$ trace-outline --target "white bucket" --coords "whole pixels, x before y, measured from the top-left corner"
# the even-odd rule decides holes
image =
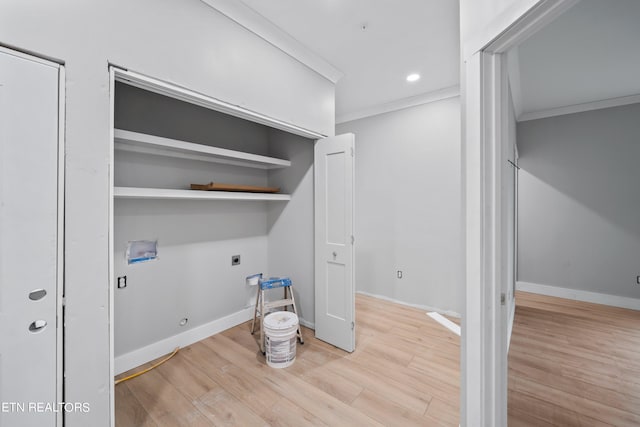
[[[298,326],[298,317],[294,312],[278,311],[267,315],[264,319],[265,347],[265,352],[267,364],[274,368],[286,368],[294,363],[296,355],[296,337]]]

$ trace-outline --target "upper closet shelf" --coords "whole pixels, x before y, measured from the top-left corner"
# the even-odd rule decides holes
[[[289,201],[292,197],[288,194],[231,192],[223,191],[203,191],[191,190],[169,189],[141,188],[126,187],[114,187],[114,198],[119,199],[129,198],[130,199],[158,199],[189,200],[241,200],[274,201]]]
[[[127,151],[171,157],[220,163],[263,169],[271,169],[289,167],[292,163],[287,160],[215,147],[166,138],[162,137],[119,129],[114,129],[114,145],[116,150]]]

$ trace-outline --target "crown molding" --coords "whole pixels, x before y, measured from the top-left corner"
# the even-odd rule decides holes
[[[518,118],[518,122],[541,119],[546,118],[563,115],[590,111],[595,110],[615,107],[633,104],[640,103],[640,94],[635,94],[635,95],[613,98],[597,101],[566,106],[530,112],[521,114]]]
[[[330,81],[335,84],[343,75],[343,73],[279,27],[241,1],[235,0],[201,0],[201,1],[261,38]]]
[[[390,112],[425,104],[459,96],[460,92],[459,86],[453,86],[445,88],[390,102],[351,112],[340,114],[336,116],[336,124],[343,123]]]

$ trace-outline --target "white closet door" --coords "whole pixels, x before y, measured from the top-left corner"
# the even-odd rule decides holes
[[[347,134],[318,140],[315,146],[315,279],[315,333],[317,338],[350,352],[355,350],[355,299],[354,260],[354,134]]]
[[[0,403],[0,426],[44,427],[56,425],[59,408],[54,406],[60,399],[57,384],[58,367],[57,324],[58,250],[58,143],[58,100],[59,68],[25,56],[0,50]]]

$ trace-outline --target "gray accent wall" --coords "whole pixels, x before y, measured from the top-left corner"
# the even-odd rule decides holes
[[[127,288],[114,290],[114,352],[116,359],[120,356],[242,310],[255,300],[255,289],[245,285],[245,276],[260,272],[267,272],[267,202],[221,201],[143,200],[116,199],[114,205],[114,268],[116,277],[127,275]],[[123,84],[117,84],[115,102],[115,128],[152,134],[186,141],[266,155],[269,149],[269,131],[268,127]],[[268,174],[266,170],[137,153],[115,151],[114,186],[186,189],[193,183],[219,182],[252,185],[268,185]],[[125,258],[126,243],[135,240],[158,240],[158,259],[140,264],[128,265]],[[231,256],[241,254],[241,265],[231,266]],[[179,325],[182,318],[189,319],[186,325]]]
[[[290,160],[292,167],[269,170],[135,153],[115,151],[115,186],[188,189],[190,183],[217,182],[280,187],[283,193],[291,194],[290,202],[149,200],[116,199],[114,205],[114,267],[116,276],[127,276],[127,288],[114,290],[115,358],[238,312],[255,303],[257,288],[245,285],[245,276],[257,273],[273,276],[288,276],[292,278],[301,317],[309,324],[313,323],[314,290],[313,271],[313,141],[302,137],[123,84],[117,84],[115,102],[115,128],[123,129]],[[158,260],[128,266],[125,257],[127,241],[158,239]],[[232,255],[241,255],[241,265],[231,266]],[[189,319],[186,325],[179,325],[182,318]],[[272,293],[281,296],[281,289]]]
[[[270,156],[289,159],[292,163],[291,167],[269,170],[269,186],[279,186],[283,193],[291,194],[291,200],[286,203],[270,203],[267,208],[268,254],[268,273],[274,276],[286,276],[291,278],[300,322],[308,326],[313,326],[315,321],[314,233],[314,182],[313,175],[314,153],[314,141],[271,128],[269,136]],[[270,292],[267,298],[280,298],[282,291],[278,289]]]
[[[355,184],[356,290],[439,310],[460,313],[463,306],[461,298],[462,265],[461,228],[461,188],[460,103],[457,97],[337,125],[336,134],[352,132],[356,137]],[[403,271],[403,278],[397,278],[397,270]]]
[[[623,106],[518,123],[517,135],[520,158],[519,191],[519,214],[518,281],[635,298],[640,298],[640,285],[636,285],[636,276],[640,274],[640,169],[637,164],[640,157],[640,104]]]

